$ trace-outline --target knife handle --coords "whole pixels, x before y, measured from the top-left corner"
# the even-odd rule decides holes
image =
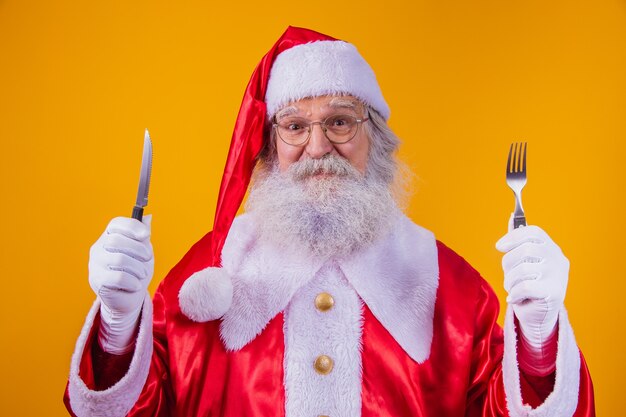
[[[525,216],[515,216],[514,219],[514,229],[516,229],[520,227],[521,226],[525,226],[527,225]]]
[[[144,208],[143,207],[135,206],[134,206],[132,214],[132,218],[137,220],[141,222],[142,220]]]

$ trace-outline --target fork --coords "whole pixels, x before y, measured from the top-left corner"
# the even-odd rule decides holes
[[[513,225],[515,229],[521,226],[526,226],[526,220],[522,204],[522,198],[521,193],[527,181],[526,168],[526,160],[527,142],[520,142],[518,143],[512,143],[510,149],[508,157],[506,173],[506,180],[507,184],[513,191],[515,195],[515,203],[514,220]]]

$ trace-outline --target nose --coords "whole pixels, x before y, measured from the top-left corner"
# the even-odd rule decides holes
[[[333,146],[324,133],[322,124],[320,122],[311,124],[311,136],[308,141],[305,148],[306,153],[313,159],[318,159],[329,153],[331,153],[333,149]]]

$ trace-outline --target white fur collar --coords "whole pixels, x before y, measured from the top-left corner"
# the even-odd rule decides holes
[[[411,358],[422,364],[428,357],[432,340],[434,308],[439,275],[436,242],[433,234],[401,215],[389,235],[349,258],[335,260],[350,283],[372,312]],[[222,266],[233,280],[233,293],[232,304],[223,317],[221,325],[221,337],[227,349],[238,350],[254,339],[277,314],[285,309],[297,290],[310,281],[324,264],[325,260],[302,256],[300,252],[279,250],[271,246],[258,244],[255,229],[250,216],[244,214],[235,219],[222,252]]]

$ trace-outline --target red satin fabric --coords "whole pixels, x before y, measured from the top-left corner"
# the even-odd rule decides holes
[[[501,369],[503,349],[503,334],[496,322],[499,307],[497,299],[488,285],[464,260],[442,244],[439,244],[440,281],[435,309],[433,341],[430,358],[422,365],[409,358],[365,305],[362,344],[362,416],[444,417],[449,416],[486,417],[507,416]],[[178,292],[183,281],[201,264],[205,263],[210,245],[203,238],[185,257],[163,282],[155,295],[154,310],[155,351],[148,380],[138,402],[129,415],[135,417],[161,416],[280,417],[285,416],[283,315],[277,315],[256,339],[237,352],[226,352],[219,338],[219,321],[195,324],[182,315],[178,306]],[[583,361],[577,417],[595,417],[592,382]],[[522,378],[523,397],[530,403],[541,403],[551,388],[551,378],[534,379]],[[81,374],[87,384],[93,384],[90,355],[86,354],[81,367]]]
[[[444,246],[439,244],[440,268],[440,284],[435,310],[433,341],[430,358],[422,365],[413,362],[373,318],[365,321],[363,337],[363,374],[364,416],[459,416],[506,415],[504,393],[499,384],[491,382],[500,378],[500,364],[503,352],[503,336],[501,328],[496,325],[499,307],[498,301],[486,283],[461,259]]]
[[[271,68],[277,56],[282,52],[294,46],[320,40],[336,40],[331,37],[311,30],[289,26],[277,42],[263,58],[254,71],[248,84],[245,92],[235,126],[220,188],[214,222],[213,238],[214,242],[212,254],[213,258],[212,266],[219,266],[221,250],[233,220],[240,206],[248,187],[257,156],[262,148],[264,139],[267,134],[268,125],[266,121],[266,106],[264,101]]]

